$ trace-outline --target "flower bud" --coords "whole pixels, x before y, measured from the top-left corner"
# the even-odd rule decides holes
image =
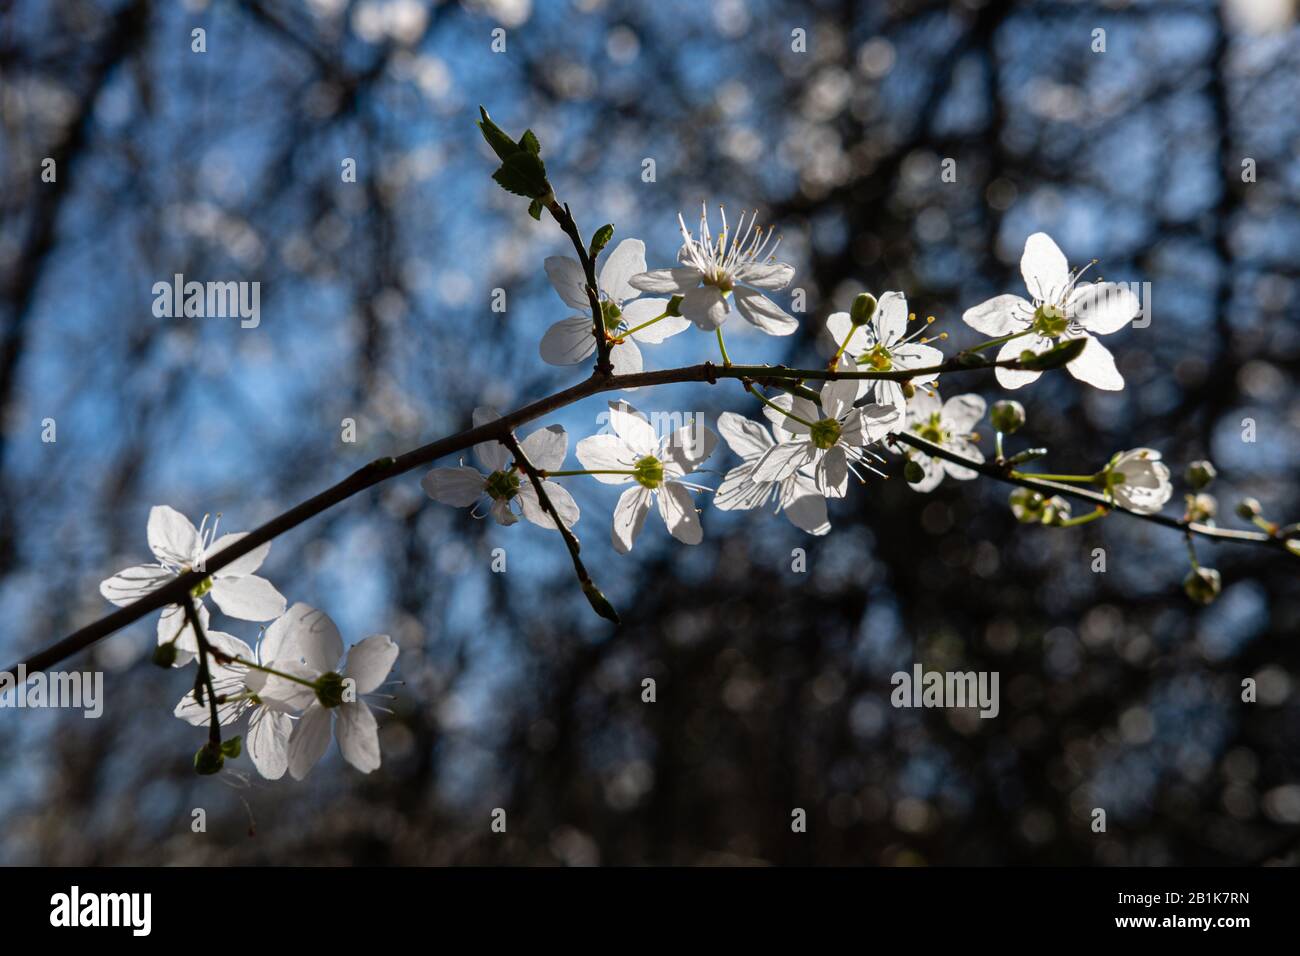
[[[1217,471],[1209,460],[1197,460],[1189,464],[1185,473],[1185,479],[1193,490],[1199,491],[1209,486],[1217,476]]]
[[[617,624],[621,623],[619,616],[613,606],[594,583],[587,579],[582,585],[583,591],[594,611],[600,616]]]
[[[177,656],[177,652],[174,641],[168,643],[157,645],[152,656],[152,662],[157,666],[163,668],[170,668],[174,666]]]
[[[1248,497],[1241,500],[1236,507],[1236,514],[1244,520],[1250,521],[1262,513],[1262,507],[1259,501],[1252,497]]]
[[[1013,434],[1026,423],[1026,417],[1024,407],[1018,401],[1010,400],[1000,400],[992,406],[990,414],[990,422],[996,430],[1006,434]]]
[[[1193,568],[1185,578],[1183,584],[1184,590],[1188,597],[1199,604],[1207,605],[1213,602],[1221,592],[1221,575],[1216,569],[1203,567]]]
[[[1043,506],[1042,523],[1048,526],[1058,526],[1071,517],[1071,505],[1064,497],[1057,495],[1047,499]]]
[[[194,759],[194,766],[197,773],[201,775],[210,775],[218,773],[224,765],[224,757],[220,745],[214,745],[210,742],[204,744],[196,753]]]
[[[1015,488],[1008,499],[1014,517],[1020,522],[1029,524],[1038,523],[1043,520],[1045,502],[1043,496],[1040,492],[1026,488]]]
[[[850,311],[850,318],[853,325],[858,326],[867,324],[875,313],[877,306],[877,299],[869,293],[861,293],[855,298]]]
[[[1022,370],[1044,371],[1062,367],[1073,361],[1082,353],[1088,342],[1087,338],[1064,339],[1052,348],[1040,353],[1035,353],[1031,350],[1021,351],[1019,358],[1019,365]]]
[[[1217,513],[1217,501],[1213,495],[1203,493],[1188,496],[1187,516],[1190,521],[1202,523],[1212,520]]]
[[[911,484],[917,484],[924,480],[925,476],[925,472],[922,466],[914,460],[909,458],[904,467],[903,475],[905,480]]]
[[[909,381],[904,381],[899,383],[901,389],[904,397],[906,400],[910,400],[915,397],[916,390],[915,386]]]

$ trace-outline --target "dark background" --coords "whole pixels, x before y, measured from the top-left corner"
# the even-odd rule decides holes
[[[376,458],[464,427],[475,404],[512,408],[586,374],[542,365],[535,345],[565,310],[545,280],[541,259],[567,251],[562,234],[490,182],[494,161],[472,125],[480,102],[509,130],[536,129],[556,188],[588,234],[603,221],[646,241],[651,268],[672,262],[679,208],[693,221],[702,199],[778,224],[808,306],[800,336],[780,341],[727,326],[736,361],[824,362],[823,318],[862,290],[900,289],[959,346],[976,341],[959,314],[995,292],[1021,291],[1018,258],[1028,233],[1048,230],[1076,265],[1096,256],[1105,278],[1151,282],[1152,325],[1109,337],[1128,388],[1104,395],[1057,373],[1016,394],[1030,413],[1024,442],[1052,447],[1051,471],[1092,471],[1115,450],[1150,444],[1176,468],[1203,455],[1217,462],[1224,524],[1239,496],[1257,495],[1270,518],[1297,519],[1297,442],[1300,34],[1290,0],[1111,2],[692,3],[348,0],[201,2],[0,1],[0,657],[6,663],[109,611],[97,582],[145,559],[148,507],[163,503],[244,531]],[[430,863],[1205,864],[1294,861],[1300,818],[1296,564],[1259,549],[1200,546],[1201,559],[1224,573],[1223,598],[1203,610],[1180,592],[1188,561],[1178,534],[1120,517],[1065,531],[1016,525],[1001,485],[947,481],[931,496],[910,493],[896,467],[832,505],[832,534],[809,539],[778,516],[704,511],[705,543],[694,550],[670,541],[655,517],[629,557],[608,547],[612,494],[574,480],[585,556],[627,623],[616,630],[590,615],[557,537],[529,525],[505,529],[426,500],[413,473],[336,508],[276,542],[264,570],[285,595],[333,615],[349,643],[381,630],[402,644],[395,714],[382,717],[383,768],[364,778],[332,753],[305,782],[196,778],[189,761],[202,736],[170,715],[190,676],[150,667],[153,615],[64,666],[105,671],[106,714],[95,722],[70,711],[0,711],[0,863]],[[931,669],[999,671],[1001,715],[892,709],[889,676],[917,661]],[[262,323],[153,317],[151,286],[179,272],[192,279],[261,281]],[[645,411],[758,414],[751,399],[725,383],[629,395]],[[693,331],[645,352],[650,369],[712,358],[712,340]],[[599,429],[599,397],[555,416],[576,440]],[[943,387],[1001,397],[993,379],[973,376]],[[1259,702],[1240,702],[1242,678],[1258,679]],[[357,159],[358,182],[340,182],[341,158]],[[508,810],[508,833],[489,832],[495,807]],[[40,182],[42,158],[57,159],[57,183]],[[1092,807],[1107,809],[1107,833],[1089,829]],[[507,573],[488,570],[495,547],[507,548]],[[642,678],[657,680],[658,702],[641,703]],[[793,808],[807,810],[808,833],[791,833]],[[190,832],[194,807],[208,811],[208,832]],[[495,27],[507,28],[507,52],[489,52]],[[491,289],[507,290],[507,312],[490,311]],[[190,52],[193,28],[206,29],[207,53]],[[807,573],[790,570],[794,547],[807,549]],[[940,181],[942,159],[956,159],[957,183]],[[342,419],[357,421],[358,442],[340,441]],[[250,641],[256,625],[215,620]],[[43,419],[57,420],[57,442],[40,441]]]

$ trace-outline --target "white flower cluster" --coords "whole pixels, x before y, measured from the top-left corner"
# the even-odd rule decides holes
[[[227,727],[247,715],[246,745],[253,764],[264,777],[278,780],[287,770],[294,779],[303,779],[326,751],[333,731],[345,760],[367,774],[381,766],[377,721],[363,696],[374,693],[385,681],[400,653],[388,635],[373,635],[353,646],[344,659],[343,639],[333,621],[324,613],[299,602],[286,610],[286,600],[270,582],[255,574],[270,551],[268,542],[204,578],[191,592],[199,624],[213,653],[209,668],[219,724]],[[215,536],[217,521],[199,528],[170,506],[155,506],[148,517],[147,538],[157,563],[129,567],[100,583],[101,594],[117,606],[127,606],[188,571],[204,572],[208,558],[245,537],[245,533]],[[165,606],[157,624],[158,659],[182,667],[200,656],[198,639],[189,623],[184,605]],[[269,622],[255,650],[236,636],[211,629],[204,599],[210,595],[221,613],[243,620]],[[205,692],[202,702],[192,689],[178,703],[174,715],[196,726],[210,726],[212,709]]]
[[[984,399],[971,393],[941,400],[936,385],[945,355],[922,336],[926,322],[909,334],[909,312],[904,294],[890,290],[861,310],[831,314],[826,327],[838,348],[831,369],[916,374],[874,379],[829,379],[816,394],[805,388],[761,400],[771,426],[725,411],[716,424],[727,444],[743,463],[727,472],[713,498],[722,510],[749,510],[773,503],[800,529],[818,536],[830,530],[826,499],[845,497],[851,474],[861,480],[885,460],[876,449],[903,430],[975,464],[984,461],[974,430],[986,411]],[[697,235],[678,217],[683,239],[677,267],[647,271],[643,242],[626,238],[609,253],[597,278],[603,332],[616,376],[642,372],[641,345],[661,342],[691,326],[720,335],[733,305],[748,322],[769,335],[789,335],[798,322],[764,293],[785,289],[795,276],[793,267],[774,258],[779,241],[744,215],[732,235],[723,212],[722,232],[715,238],[703,213]],[[575,449],[581,470],[560,471],[568,441],[563,429],[552,425],[525,438],[522,447],[567,527],[578,521],[578,506],[553,476],[590,475],[602,483],[628,485],[615,506],[611,536],[617,552],[629,552],[651,510],[657,510],[672,537],[691,545],[703,540],[694,494],[712,490],[686,480],[715,451],[717,435],[699,422],[660,438],[646,417],[625,401],[609,403],[610,432],[583,439]],[[1138,302],[1130,291],[1112,283],[1079,284],[1053,240],[1038,232],[1027,239],[1021,268],[1033,302],[1005,294],[966,311],[964,321],[1000,344],[999,361],[1042,352],[1070,339],[1089,339],[1082,353],[1067,366],[1076,377],[1105,390],[1124,387],[1109,352],[1092,337],[1115,331],[1137,314]],[[432,499],[465,508],[487,498],[490,512],[502,525],[517,522],[513,504],[536,525],[555,527],[521,468],[498,441],[474,449],[487,474],[466,466],[431,470],[422,483]],[[540,353],[547,363],[568,366],[595,354],[597,340],[583,268],[576,260],[553,256],[544,265],[559,298],[580,312],[551,326],[541,340]],[[909,458],[908,481],[917,492],[932,491],[946,476],[965,481],[978,476],[970,467],[902,445],[893,445]],[[1042,373],[998,367],[999,382],[1017,389]],[[476,427],[497,416],[481,408],[473,415]],[[639,298],[642,292],[673,298]]]

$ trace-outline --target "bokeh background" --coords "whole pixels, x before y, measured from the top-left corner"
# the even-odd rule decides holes
[[[513,407],[587,374],[540,363],[537,341],[566,312],[540,267],[567,242],[488,178],[496,164],[472,125],[481,102],[507,130],[536,129],[552,180],[588,234],[604,221],[646,241],[651,267],[673,261],[678,209],[693,220],[703,199],[777,224],[807,303],[800,335],[780,341],[728,326],[736,361],[824,362],[824,318],[862,290],[899,289],[958,346],[975,341],[960,311],[996,292],[1019,291],[1018,257],[1029,232],[1048,230],[1076,265],[1096,256],[1105,278],[1151,282],[1152,324],[1108,338],[1129,387],[1106,395],[1057,373],[1016,394],[1030,413],[1024,443],[1050,446],[1052,471],[1093,471],[1113,450],[1150,444],[1175,464],[1212,457],[1225,524],[1241,495],[1258,496],[1270,518],[1299,519],[1296,368],[1300,367],[1300,32],[1291,0],[740,2],[308,0],[10,0],[0,17],[0,665],[108,612],[98,581],[148,557],[144,527],[150,505],[221,514],[224,530],[250,529],[365,463],[464,427],[475,404]],[[278,539],[264,570],[286,596],[326,610],[351,642],[381,630],[401,642],[400,687],[382,724],[383,768],[365,778],[332,753],[304,783],[195,777],[190,759],[202,735],[171,716],[190,674],[152,668],[153,615],[65,665],[105,671],[106,713],[97,721],[66,711],[0,710],[0,863],[1151,864],[1295,862],[1300,838],[1300,598],[1296,564],[1259,549],[1199,546],[1225,577],[1222,599],[1201,609],[1180,592],[1188,561],[1178,534],[1118,517],[1065,532],[1015,524],[1003,485],[947,481],[931,496],[910,493],[895,465],[832,507],[833,533],[814,540],[771,514],[704,511],[705,543],[694,550],[670,541],[655,517],[629,557],[609,548],[610,489],[573,479],[585,557],[627,622],[617,630],[590,614],[557,537],[527,524],[506,529],[425,499],[412,472]],[[930,669],[999,671],[1001,715],[892,709],[889,675],[918,661]],[[262,323],[153,317],[151,286],[180,272],[190,279],[260,281]],[[739,387],[699,385],[629,395],[645,411],[676,415],[758,410]],[[645,354],[650,369],[712,358],[713,340],[692,330]],[[575,440],[600,428],[599,396],[554,416]],[[252,641],[257,626],[215,616],[215,624]],[[946,385],[1000,397],[991,378]],[[1244,677],[1258,680],[1259,702],[1240,702]],[[1107,833],[1091,832],[1091,808],[1107,809]],[[794,807],[808,812],[808,833],[790,832]],[[489,831],[496,807],[508,810],[508,833]],[[207,810],[207,833],[190,832],[193,808]],[[643,678],[657,680],[657,703],[641,702]],[[57,182],[40,181],[43,158],[57,160]],[[492,289],[506,289],[507,312],[491,311]],[[507,572],[489,570],[496,547],[506,548]],[[792,571],[792,548],[806,548],[807,571]]]

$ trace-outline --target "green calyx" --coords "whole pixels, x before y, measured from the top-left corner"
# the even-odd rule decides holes
[[[218,773],[223,767],[225,758],[220,744],[214,744],[210,742],[203,745],[196,753],[194,757],[194,767],[196,772],[201,775],[212,775]]]
[[[615,332],[618,328],[622,320],[622,312],[612,301],[606,300],[601,302],[602,319],[605,330],[611,333]]]
[[[932,413],[927,421],[914,429],[917,434],[926,440],[939,445],[945,441],[946,434],[941,425],[939,413]]]
[[[646,456],[636,462],[633,469],[635,480],[644,487],[651,489],[657,488],[663,483],[664,471],[662,462],[654,456]]]
[[[520,479],[517,473],[510,471],[495,471],[488,476],[485,485],[485,492],[495,500],[509,500],[519,493]]]
[[[836,419],[826,418],[813,423],[810,430],[811,437],[815,446],[824,450],[834,447],[841,435],[841,425]]]
[[[196,599],[201,598],[211,590],[213,585],[213,580],[210,575],[201,580],[195,587],[191,589],[191,596]]]
[[[324,674],[316,681],[314,686],[317,698],[324,707],[333,708],[342,704],[345,683],[345,679],[339,673],[330,671]]]
[[[1062,335],[1068,327],[1068,320],[1064,312],[1059,306],[1048,304],[1042,304],[1035,310],[1033,318],[1033,328],[1042,337],[1056,337]]]

